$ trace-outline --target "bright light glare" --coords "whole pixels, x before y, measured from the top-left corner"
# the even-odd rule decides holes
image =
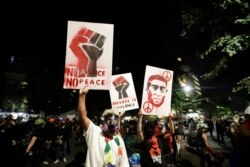
[[[192,88],[190,86],[186,85],[184,88],[185,93],[186,92],[190,92]]]

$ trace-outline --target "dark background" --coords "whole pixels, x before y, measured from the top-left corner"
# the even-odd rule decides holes
[[[171,2],[144,3],[138,4],[129,2],[125,3],[119,2],[83,2],[77,2],[65,3],[65,2],[45,4],[19,4],[15,3],[6,5],[2,7],[6,11],[1,11],[1,38],[2,44],[1,61],[1,69],[2,73],[9,65],[10,57],[14,56],[16,61],[21,63],[23,69],[37,73],[37,77],[41,76],[41,82],[45,82],[49,83],[48,92],[53,92],[49,96],[59,96],[63,85],[63,76],[66,48],[67,20],[77,21],[107,23],[114,24],[113,68],[113,74],[132,72],[135,87],[139,102],[141,97],[145,68],[148,65],[173,70],[175,75],[176,70],[180,64],[176,61],[177,57],[183,57],[185,63],[191,67],[195,74],[200,75],[207,71],[210,63],[201,61],[195,56],[195,48],[204,46],[199,42],[192,42],[185,40],[180,37],[181,24],[180,23],[180,10]],[[217,79],[212,81],[201,81],[201,85],[204,92],[204,96],[215,93],[225,99],[230,92],[233,86],[243,73],[250,73],[247,71],[237,71],[248,66],[244,65],[239,66],[236,58],[235,62],[229,65],[230,69]],[[98,111],[104,108],[110,107],[109,96],[108,91],[98,91],[98,94],[91,92],[93,106],[97,106]],[[2,89],[0,93],[2,93],[3,85],[0,85]],[[71,90],[63,90],[67,92]]]

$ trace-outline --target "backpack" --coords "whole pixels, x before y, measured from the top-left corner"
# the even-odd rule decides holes
[[[199,147],[200,145],[200,141],[198,139],[197,135],[197,131],[190,131],[190,132],[187,136],[187,142],[189,146],[194,147]]]

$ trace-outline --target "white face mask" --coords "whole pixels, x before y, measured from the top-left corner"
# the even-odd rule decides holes
[[[114,120],[110,120],[106,121],[107,125],[116,125],[116,121]]]
[[[104,118],[106,124],[109,125],[117,125],[118,121],[118,119],[116,115],[112,114],[113,115],[106,116],[105,119]]]

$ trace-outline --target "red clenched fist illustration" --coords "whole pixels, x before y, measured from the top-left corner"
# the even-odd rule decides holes
[[[119,99],[125,98],[129,96],[128,95],[126,91],[129,86],[129,82],[122,76],[119,77],[112,82],[115,87],[115,88],[119,95]]]
[[[89,29],[85,28],[82,28],[73,38],[69,46],[72,51],[78,58],[79,62],[78,64],[79,68],[83,68],[86,72],[88,77],[96,77],[97,75],[97,61],[101,56],[103,52],[103,47],[106,37]]]

